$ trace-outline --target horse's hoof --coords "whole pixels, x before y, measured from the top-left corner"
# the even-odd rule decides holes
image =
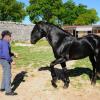
[[[55,84],[52,80],[51,82],[53,87],[56,88],[57,88],[56,82]]]
[[[96,85],[96,82],[92,81],[91,80],[91,85],[94,86]]]
[[[65,89],[67,89],[69,86],[69,84],[66,84],[62,87]]]
[[[52,83],[52,86],[55,88],[57,88],[57,85],[54,83]]]

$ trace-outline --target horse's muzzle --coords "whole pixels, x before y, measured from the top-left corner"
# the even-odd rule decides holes
[[[30,43],[33,44],[34,44],[34,41],[31,40]]]
[[[32,40],[31,41],[30,40],[31,44],[36,44],[36,42]]]

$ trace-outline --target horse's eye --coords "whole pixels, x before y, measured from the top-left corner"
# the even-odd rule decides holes
[[[40,32],[42,33],[43,31],[41,28]]]

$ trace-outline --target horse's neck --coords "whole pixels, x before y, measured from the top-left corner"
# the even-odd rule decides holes
[[[63,32],[61,33],[51,33],[47,34],[46,38],[49,43],[52,47],[58,47],[58,45],[60,45],[65,39],[66,38],[70,37],[68,36],[64,33]]]
[[[50,24],[45,24],[43,29],[46,35],[49,34],[53,31],[56,31],[54,33],[55,35],[59,33],[59,34],[64,35],[71,36],[71,33],[67,32],[64,31],[64,30],[57,26]]]
[[[44,26],[46,27],[45,32],[46,35],[45,36],[50,45],[53,47],[59,44],[59,42],[62,42],[63,41],[65,37],[67,37],[71,36],[71,34],[66,32],[58,27],[57,26],[49,25]]]

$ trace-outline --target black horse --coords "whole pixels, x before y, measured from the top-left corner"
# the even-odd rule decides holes
[[[99,76],[100,68],[100,37],[96,35],[92,34],[87,35],[82,37],[83,38],[76,38],[72,35],[69,33],[64,31],[64,30],[57,26],[49,23],[40,21],[34,27],[31,33],[31,43],[34,44],[39,40],[44,37],[45,37],[51,46],[53,50],[55,58],[56,58],[50,65],[51,69],[52,81],[51,81],[53,86],[56,87],[57,87],[56,83],[57,79],[55,72],[54,67],[56,64],[61,64],[64,75],[65,76],[63,80],[64,82],[64,87],[68,87],[69,83],[69,78],[67,72],[66,64],[65,62],[69,60],[76,60],[84,58],[88,56],[92,64],[93,68],[93,72],[91,80],[91,84],[95,84],[96,82],[96,78],[98,74]]]

